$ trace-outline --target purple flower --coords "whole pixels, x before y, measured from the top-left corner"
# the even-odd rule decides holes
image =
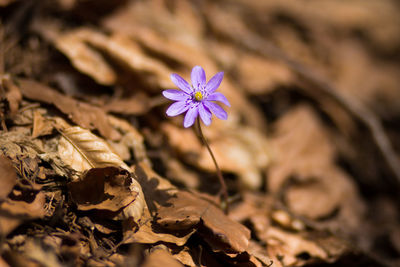
[[[170,106],[165,113],[169,116],[176,116],[187,111],[184,120],[184,127],[187,128],[193,125],[198,115],[199,115],[205,125],[211,125],[212,112],[220,119],[226,120],[228,116],[224,109],[214,102],[212,101],[218,101],[230,107],[230,104],[223,94],[215,91],[219,86],[223,78],[224,72],[219,72],[207,82],[205,72],[203,68],[199,66],[196,66],[192,69],[191,76],[192,85],[191,85],[179,75],[174,73],[170,75],[172,82],[181,90],[164,90],[162,95],[171,100],[177,101]]]

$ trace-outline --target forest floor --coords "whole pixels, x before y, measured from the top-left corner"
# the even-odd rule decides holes
[[[400,266],[400,2],[393,0],[297,0],[235,0],[208,1],[150,0],[146,1],[114,0],[0,0],[0,266],[52,266],[267,266],[278,267],[301,266]],[[183,128],[183,115],[168,118],[165,112],[172,102],[162,96],[164,89],[178,89],[169,76],[174,72],[189,81],[193,66],[203,66],[208,80],[222,70],[225,75],[218,90],[230,101],[230,107],[222,105],[229,115],[226,121],[213,116],[211,126],[201,126],[222,172],[228,188],[229,212],[223,212],[224,203],[218,196],[220,186],[214,164],[195,127]]]

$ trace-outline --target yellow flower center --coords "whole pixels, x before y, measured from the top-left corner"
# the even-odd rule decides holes
[[[197,101],[201,101],[203,98],[203,96],[201,92],[199,91],[197,91],[194,96]]]

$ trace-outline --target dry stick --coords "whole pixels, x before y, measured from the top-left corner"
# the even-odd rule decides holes
[[[221,189],[219,193],[220,196],[222,194],[223,199],[222,200],[222,205],[221,203],[222,208],[227,215],[229,207],[228,202],[228,198],[227,187],[225,182],[221,171],[213,153],[203,133],[201,128],[200,119],[196,119],[197,123],[197,127],[199,131],[199,134],[203,142],[212,158],[213,161],[216,168],[218,178],[221,185]]]
[[[250,50],[266,56],[273,57],[286,63],[297,75],[313,85],[327,95],[336,100],[339,104],[360,121],[370,130],[371,134],[388,165],[400,184],[400,163],[387,135],[378,117],[366,107],[360,103],[346,96],[338,90],[327,80],[305,66],[287,56],[284,52],[270,42],[264,40],[255,35],[249,34],[242,35],[240,34],[226,33],[225,31],[224,35]]]

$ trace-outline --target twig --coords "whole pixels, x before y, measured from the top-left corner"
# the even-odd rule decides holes
[[[219,194],[220,195],[222,195],[222,199],[221,204],[222,208],[227,215],[229,209],[228,198],[227,188],[221,171],[213,153],[203,133],[201,128],[200,119],[196,119],[197,123],[197,126],[200,138],[201,138],[208,151],[211,156],[215,166],[217,174],[221,187]]]

